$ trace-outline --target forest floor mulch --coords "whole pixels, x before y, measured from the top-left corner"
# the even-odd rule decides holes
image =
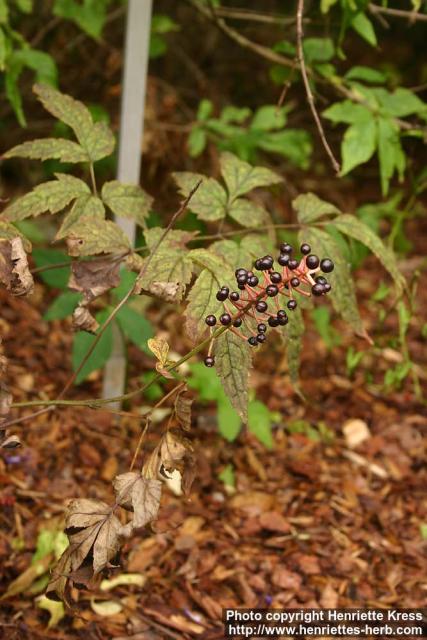
[[[408,378],[401,389],[385,393],[378,384],[388,367],[396,363],[400,354],[384,342],[376,356],[368,354],[352,380],[346,376],[345,348],[356,339],[343,332],[343,344],[329,352],[311,327],[304,341],[301,388],[307,400],[305,404],[289,385],[284,358],[279,352],[259,356],[251,379],[259,398],[282,417],[274,429],[274,449],[268,450],[246,431],[233,443],[226,443],[217,433],[214,406],[194,403],[192,437],[197,456],[197,474],[189,499],[165,489],[159,519],[152,528],[126,542],[116,574],[139,573],[139,586],[119,586],[108,592],[72,591],[73,610],[54,628],[47,628],[48,612],[37,607],[37,596],[27,584],[18,594],[0,601],[0,636],[8,640],[59,638],[158,640],[165,638],[222,638],[221,609],[230,607],[421,607],[427,600],[426,560],[427,412]],[[113,476],[127,470],[139,435],[140,421],[90,409],[62,408],[14,427],[24,447],[3,453],[0,459],[0,594],[30,566],[40,530],[60,526],[68,500],[79,496],[111,500]],[[56,396],[70,376],[71,331],[68,322],[47,323],[41,318],[49,293],[39,284],[29,300],[13,299],[0,292],[2,348],[9,361],[8,384],[15,401]],[[409,345],[424,387],[427,356],[418,324],[410,329]],[[131,348],[130,378],[132,388],[138,375],[152,364],[149,357]],[[89,383],[72,391],[69,398],[98,396],[101,388],[99,375]],[[236,487],[226,488],[218,475],[229,463],[234,466]],[[101,601],[115,602],[122,610],[108,617],[95,612]],[[363,290],[364,315],[373,336],[377,329]],[[146,445],[151,449],[163,426],[161,421],[154,424]],[[397,334],[396,319],[392,317],[385,325],[390,337]],[[356,445],[350,432],[364,434],[364,440]],[[142,401],[138,398],[129,409],[136,413]],[[172,321],[163,331],[177,333]],[[171,335],[174,346],[184,337]],[[376,283],[368,279],[368,289],[375,290]]]

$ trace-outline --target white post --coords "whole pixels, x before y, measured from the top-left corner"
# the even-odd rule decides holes
[[[123,74],[117,180],[126,183],[140,184],[141,155],[144,123],[144,113],[149,52],[152,0],[128,0],[128,6],[124,65]],[[126,372],[126,360],[122,338],[117,326],[113,325],[113,349],[112,354],[104,369],[103,397],[112,397],[122,395],[124,391]],[[134,221],[118,217],[117,222],[128,236],[132,244],[135,242],[136,229]]]

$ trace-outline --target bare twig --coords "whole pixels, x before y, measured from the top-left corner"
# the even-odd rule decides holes
[[[218,17],[214,12],[212,12],[196,0],[185,0],[188,3],[207,19],[213,20],[220,30],[232,40],[242,47],[250,50],[273,63],[279,64],[283,66],[291,67],[295,64],[293,60],[278,53],[267,47],[252,41],[244,36],[239,32],[229,26],[223,19]]]
[[[415,11],[409,11],[398,9],[380,6],[375,4],[370,3],[368,6],[370,12],[374,14],[382,14],[394,17],[406,19],[411,23],[414,23],[418,21],[427,21],[427,14],[419,13]]]
[[[295,17],[287,17],[277,14],[260,13],[256,11],[248,9],[241,9],[229,7],[220,7],[215,7],[214,11],[217,16],[231,19],[268,24],[287,25],[295,23]]]
[[[306,92],[308,102],[314,119],[324,148],[331,161],[333,167],[337,175],[340,171],[340,166],[333,153],[327,141],[321,121],[316,108],[308,77],[305,61],[303,47],[303,26],[304,0],[298,0],[297,11],[297,46],[300,68]]]

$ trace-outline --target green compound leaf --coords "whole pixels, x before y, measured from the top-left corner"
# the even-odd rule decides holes
[[[44,321],[51,321],[57,319],[63,319],[72,315],[73,311],[77,306],[81,298],[81,293],[67,292],[62,293],[56,297],[43,316]]]
[[[302,347],[302,337],[305,331],[304,318],[300,306],[298,306],[290,315],[289,323],[280,329],[281,336],[286,346],[286,351],[289,375],[292,384],[297,387],[299,380],[300,358]]]
[[[174,172],[172,176],[179,188],[180,193],[186,198],[200,180],[202,180],[202,182],[189,203],[189,208],[196,214],[199,219],[207,221],[214,221],[224,218],[226,213],[227,195],[224,189],[217,181],[212,178],[207,178],[201,174],[188,172]]]
[[[221,173],[227,186],[230,201],[258,187],[273,185],[282,182],[282,178],[271,170],[263,167],[254,167],[238,158],[230,152],[223,152],[220,157]]]
[[[221,302],[216,300],[216,294],[222,283],[219,280],[210,270],[204,269],[200,274],[192,288],[187,298],[188,303],[185,311],[186,321],[186,330],[188,335],[196,342],[206,330],[205,317],[209,314],[213,314],[218,315],[222,306]]]
[[[247,423],[248,413],[248,378],[251,359],[250,348],[245,340],[242,339],[230,331],[226,331],[215,340],[214,347],[217,373],[221,380],[225,392],[244,423]]]
[[[341,146],[342,161],[343,163],[341,175],[345,175],[357,166],[366,162],[373,156],[377,146],[377,133],[376,120],[370,112],[365,119],[356,122],[347,128]]]
[[[206,330],[205,317],[209,314],[213,314],[218,315],[222,308],[222,303],[216,299],[216,293],[221,286],[226,285],[231,289],[234,285],[233,278],[233,268],[224,259],[213,253],[205,249],[198,249],[188,252],[188,258],[192,260],[195,265],[203,267],[202,271],[191,289],[187,299],[188,303],[185,313],[186,319],[186,327],[188,335],[196,341]]]
[[[0,221],[0,238],[3,239],[10,240],[18,236],[22,239],[24,249],[27,253],[31,253],[32,247],[31,243],[14,225],[4,221]]]
[[[84,104],[68,95],[62,93],[48,85],[42,84],[35,84],[34,91],[47,111],[66,124],[73,130],[80,144],[86,152],[91,161],[94,162],[109,155],[113,152],[115,144],[114,136],[107,125],[102,122],[94,123],[90,112]]]
[[[335,309],[352,328],[356,334],[366,338],[367,336],[359,311],[356,298],[355,289],[349,266],[342,253],[340,248],[334,239],[326,231],[315,228],[309,228],[299,232],[299,240],[302,242],[307,242],[311,245],[313,252],[322,257],[328,257],[332,259],[335,265],[334,271],[328,275],[328,279],[331,283],[332,287],[330,298]]]
[[[82,216],[94,219],[104,220],[105,216],[105,209],[101,199],[91,194],[85,194],[76,199],[70,211],[64,217],[62,224],[55,237],[56,240],[62,239],[70,234],[73,228],[78,222]]]
[[[316,195],[310,192],[309,193],[300,195],[292,201],[292,205],[297,214],[298,222],[305,224],[315,221],[326,215],[337,215],[341,213],[339,209],[332,204],[321,199]]]
[[[156,252],[150,260],[147,270],[143,276],[141,286],[148,289],[156,283],[177,283],[179,286],[176,293],[176,300],[180,301],[184,294],[186,286],[191,280],[193,268],[192,262],[188,257],[188,250],[185,245],[194,237],[194,233],[177,230],[170,231],[158,248]],[[145,231],[144,236],[150,250],[152,250],[165,230],[159,227],[155,227]]]
[[[59,138],[46,138],[44,139],[37,139],[23,143],[14,147],[4,154],[3,158],[9,158],[16,157],[42,160],[55,159],[65,162],[74,163],[89,161],[88,153],[78,144],[70,140]]]
[[[352,20],[351,23],[352,28],[367,42],[372,46],[377,46],[377,40],[374,28],[372,23],[364,12],[358,12]]]
[[[149,213],[153,200],[139,185],[124,184],[116,180],[104,183],[102,190],[102,199],[115,215],[135,220],[140,226],[145,226],[145,221]]]
[[[108,360],[111,354],[113,343],[112,323],[110,324],[103,333],[93,352],[79,373],[75,381],[76,386],[83,381],[95,370],[102,369]],[[72,360],[73,370],[76,370],[91,347],[96,337],[84,331],[80,331],[74,336],[72,354]],[[106,309],[96,314],[96,319],[100,326],[106,321],[110,313],[110,309]]]
[[[369,118],[370,112],[368,108],[362,105],[354,103],[350,100],[346,100],[335,103],[323,112],[323,116],[335,123],[341,122],[343,123],[352,124],[356,122],[363,122]]]
[[[119,226],[113,222],[92,217],[84,216],[79,219],[68,234],[67,241],[68,251],[69,255],[74,257],[87,256],[103,253],[118,253],[125,252],[130,249],[129,239]]]
[[[396,169],[399,175],[399,179],[402,181],[406,163],[406,158],[400,140],[400,131],[399,127],[394,120],[386,118],[379,118],[377,122],[378,132],[378,154],[380,169],[382,193],[386,195],[388,191],[389,183]]]
[[[148,320],[134,309],[128,305],[122,307],[117,314],[117,321],[125,336],[140,349],[146,351],[148,351],[147,342],[154,334],[152,325]]]
[[[266,211],[260,206],[244,198],[239,198],[234,200],[228,210],[229,215],[241,225],[245,227],[258,227],[266,222]]]
[[[70,202],[79,196],[90,193],[89,187],[81,180],[70,175],[57,173],[55,175],[57,180],[47,182],[37,186],[29,193],[16,200],[8,207],[3,211],[3,217],[10,221],[19,221],[31,216],[37,216],[46,212],[53,214],[58,212],[65,208]]]
[[[349,214],[343,214],[334,219],[332,223],[340,232],[359,241],[370,249],[390,274],[394,281],[398,291],[400,294],[405,286],[405,280],[398,267],[395,255],[382,241],[369,226],[354,216]]]

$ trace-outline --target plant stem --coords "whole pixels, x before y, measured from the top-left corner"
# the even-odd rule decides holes
[[[92,184],[92,188],[94,196],[98,196],[96,181],[93,163],[91,161],[89,164],[90,175]]]

